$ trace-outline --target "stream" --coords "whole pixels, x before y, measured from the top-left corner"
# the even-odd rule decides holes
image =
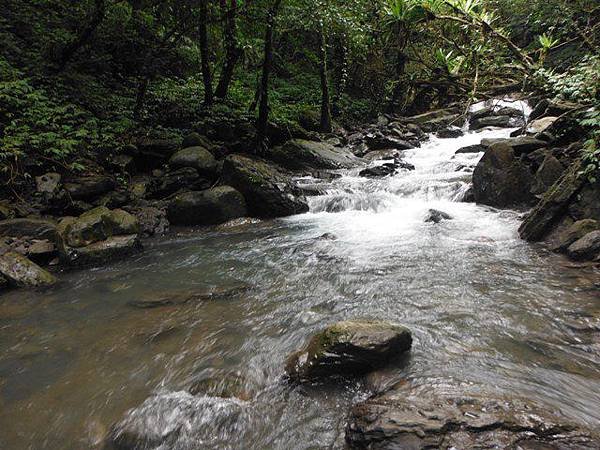
[[[105,434],[134,407],[130,416],[151,435],[168,438],[150,448],[310,449],[343,447],[346,418],[351,405],[400,380],[418,389],[456,390],[524,397],[577,423],[596,426],[600,420],[600,340],[594,328],[600,326],[599,275],[592,269],[575,268],[566,259],[519,239],[517,230],[523,213],[460,202],[469,185],[471,173],[481,154],[454,154],[458,148],[477,143],[483,138],[507,137],[512,129],[490,129],[452,139],[431,138],[420,148],[403,152],[403,158],[417,169],[378,179],[359,178],[357,169],[339,171],[342,176],[332,181],[300,180],[318,184],[328,193],[309,198],[310,213],[273,221],[247,221],[201,230],[174,231],[167,238],[149,241],[141,255],[106,267],[63,274],[61,285],[44,293],[15,291],[0,296],[0,449],[74,449],[101,448]],[[285,356],[301,347],[309,336],[327,324],[349,318],[370,318],[396,321],[412,329],[414,341],[409,359],[364,378],[341,386],[293,387],[283,379]],[[229,398],[189,393],[190,387],[215,380],[232,380],[244,394]],[[453,217],[436,224],[423,221],[432,207]],[[154,298],[189,298],[176,304],[152,304]],[[191,293],[216,293],[189,299]]]

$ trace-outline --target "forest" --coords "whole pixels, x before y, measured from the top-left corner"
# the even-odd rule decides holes
[[[600,0],[1,0],[0,17],[0,449],[187,450],[200,449],[599,449],[600,441]]]

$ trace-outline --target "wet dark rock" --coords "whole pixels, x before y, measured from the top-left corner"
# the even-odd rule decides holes
[[[45,287],[53,285],[58,281],[54,276],[34,263],[24,256],[14,251],[0,252],[0,272],[1,276],[8,280],[8,284],[17,287],[24,287],[28,288]]]
[[[460,137],[464,135],[464,133],[461,129],[457,128],[449,128],[447,129],[443,129],[437,132],[436,135],[439,138],[456,138]]]
[[[459,149],[454,153],[456,154],[477,153],[484,152],[488,148],[487,147],[480,145],[475,144],[477,145],[472,145],[463,147]]]
[[[533,184],[532,191],[533,194],[542,194],[545,192],[560,179],[565,170],[564,166],[560,162],[557,158],[550,154],[545,157],[545,158],[536,173]]]
[[[432,392],[413,395],[400,388],[353,406],[346,430],[346,442],[351,449],[441,449],[508,448],[538,450],[597,449],[598,436],[588,430],[580,429],[552,414],[540,410],[525,400],[515,399],[508,400],[453,397],[446,394],[439,396]]]
[[[198,174],[197,170],[191,167],[183,167],[178,169],[170,171],[154,180],[151,187],[150,198],[163,198],[182,190],[199,190],[208,189],[211,185],[211,181],[202,177]]]
[[[581,162],[577,161],[569,167],[561,179],[544,194],[541,200],[531,212],[526,217],[519,229],[520,237],[528,241],[538,241],[543,239],[561,219],[567,210],[570,202],[577,194],[586,182],[585,178],[578,175],[581,170]]]
[[[89,201],[108,193],[116,187],[115,181],[111,177],[100,175],[69,179],[63,184],[71,199]]]
[[[573,223],[564,230],[559,236],[557,244],[554,246],[553,250],[558,251],[564,251],[575,242],[582,238],[589,233],[600,229],[600,222],[592,219],[585,219]]]
[[[462,199],[461,202],[468,203],[474,203],[475,201],[475,197],[473,187],[472,189],[472,185],[464,194]]]
[[[137,150],[134,156],[136,168],[140,171],[144,172],[156,168],[160,167],[167,162],[174,153],[180,148],[180,144],[179,140],[171,139],[142,139],[137,142]]]
[[[290,177],[284,174],[275,166],[264,161],[237,154],[228,156],[224,161],[222,178],[224,183],[233,187],[242,193],[245,199],[250,215],[261,218],[267,218],[284,216],[301,213],[308,211],[308,206],[300,190]]]
[[[359,160],[351,153],[347,150],[338,148],[326,143],[296,139],[287,142],[280,146],[270,149],[267,155],[267,157],[286,169],[295,170],[328,169],[335,169],[352,167],[358,164]]]
[[[503,143],[511,147],[515,155],[517,156],[534,151],[541,148],[547,147],[547,142],[528,136],[521,136],[516,138],[504,139],[482,139],[481,145],[485,147],[489,147],[494,144]]]
[[[0,247],[7,247],[16,252],[26,257],[35,263],[41,265],[46,265],[57,256],[57,250],[55,242],[47,240],[29,239],[31,238],[18,238],[6,237],[0,240]]]
[[[23,237],[27,236],[36,239],[46,239],[56,243],[57,239],[57,227],[55,223],[49,220],[39,219],[22,218],[20,219],[12,219],[0,221],[0,236]]]
[[[382,150],[372,151],[363,156],[363,159],[370,162],[381,160],[392,160],[399,159],[401,155],[399,151],[395,149],[388,149]]]
[[[196,132],[192,132],[185,136],[182,142],[181,147],[184,149],[192,147],[203,147],[209,149],[211,144],[207,138]]]
[[[574,260],[597,260],[600,256],[600,229],[586,234],[568,247],[567,251],[567,255]]]
[[[378,166],[370,167],[359,172],[359,176],[369,178],[379,178],[388,176],[396,174],[396,165],[392,163],[388,163]]]
[[[199,146],[194,147],[189,147],[178,151],[169,159],[169,166],[174,169],[189,167],[196,169],[196,170],[201,177],[212,179],[216,177],[218,167],[217,162],[211,153],[206,148]]]
[[[286,365],[286,371],[290,379],[297,381],[310,381],[326,377],[337,376],[352,376],[364,374],[390,363],[397,356],[410,350],[412,342],[411,332],[406,328],[399,325],[382,321],[351,320],[332,324],[312,337],[304,349],[293,354],[288,359]]]
[[[371,151],[378,150],[387,149],[391,149],[404,150],[414,148],[415,146],[414,144],[405,140],[393,137],[388,135],[384,135],[380,133],[373,133],[365,136],[366,143]]]
[[[151,206],[129,206],[125,208],[127,212],[135,216],[139,225],[139,231],[142,236],[147,237],[164,234],[168,231],[170,226],[165,209]]]
[[[476,167],[473,174],[473,189],[476,202],[495,207],[505,207],[523,204],[529,204],[533,199],[531,192],[531,173],[527,166],[516,158],[512,147],[504,143],[499,143],[491,146]]]
[[[429,209],[429,210],[426,217],[424,221],[427,223],[428,222],[435,223],[439,223],[444,220],[452,220],[452,216],[442,211],[441,211],[434,209]]]
[[[179,194],[173,198],[169,204],[167,211],[168,218],[171,224],[178,225],[210,225],[223,223],[233,219],[247,215],[247,210],[245,201],[243,195],[235,189],[229,186],[220,186],[203,191],[187,192]]]
[[[594,183],[586,183],[577,195],[569,205],[568,211],[570,216],[576,220],[589,219],[600,220],[600,182]]]
[[[504,115],[499,116],[493,116],[485,117],[478,119],[472,119],[469,126],[471,130],[478,130],[487,127],[501,127],[505,128],[513,125],[513,122],[510,116]]]

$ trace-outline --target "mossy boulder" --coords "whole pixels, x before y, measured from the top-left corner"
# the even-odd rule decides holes
[[[327,143],[298,139],[294,139],[289,141],[282,145],[269,150],[268,157],[284,168],[292,170],[334,169],[351,167],[357,165],[359,160],[350,152]]]
[[[308,206],[301,191],[289,176],[285,174],[274,165],[261,160],[242,155],[236,154],[227,157],[224,161],[222,178],[224,183],[233,187],[243,194],[247,205],[249,214],[254,217],[269,218],[287,216],[308,211]]]
[[[173,198],[168,207],[168,218],[171,224],[178,225],[207,225],[223,223],[233,219],[245,216],[247,213],[246,203],[242,194],[235,189],[229,186],[219,186],[214,188],[198,192],[187,192],[179,194]]]
[[[177,151],[169,160],[169,166],[174,169],[189,167],[196,169],[199,175],[205,177],[212,178],[216,177],[218,165],[213,155],[205,148],[201,146],[194,146]]]
[[[142,248],[138,238],[139,227],[137,217],[121,209],[111,210],[105,207],[97,207],[77,217],[66,217],[58,224],[59,242],[59,253],[62,260],[68,264],[75,265],[86,265],[103,263],[129,255]]]
[[[8,284],[17,287],[47,287],[55,284],[57,280],[54,276],[34,263],[24,256],[16,252],[10,251],[0,254],[0,273],[8,282]]]
[[[297,381],[309,381],[332,376],[354,376],[364,374],[387,364],[395,357],[409,350],[412,344],[411,332],[406,328],[400,325],[383,321],[355,320],[350,320],[332,324],[312,337],[304,349],[294,353],[288,358],[286,365],[286,371],[290,379]]]
[[[102,206],[86,212],[77,218],[69,218],[63,221],[59,224],[59,228],[64,245],[77,248],[81,247],[104,240],[114,235],[138,234],[138,223],[136,217],[120,209],[112,210]]]

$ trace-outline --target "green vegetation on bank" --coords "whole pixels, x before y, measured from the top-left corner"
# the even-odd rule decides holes
[[[0,176],[5,185],[16,186],[50,167],[59,171],[86,171],[97,152],[116,153],[139,136],[164,137],[195,129],[205,118],[240,116],[256,122],[259,142],[248,153],[267,145],[263,129],[267,119],[281,124],[298,122],[309,128],[328,131],[333,121],[343,124],[357,123],[383,111],[412,114],[458,101],[468,101],[520,90],[535,90],[593,107],[599,103],[600,43],[600,7],[595,0],[378,0],[374,1],[352,0],[204,0],[85,0],[77,2],[62,0],[8,0],[0,12],[0,38],[4,44],[0,56]],[[586,147],[591,168],[598,168],[598,132],[592,131]],[[587,111],[581,123],[594,131],[600,124],[597,109]]]

